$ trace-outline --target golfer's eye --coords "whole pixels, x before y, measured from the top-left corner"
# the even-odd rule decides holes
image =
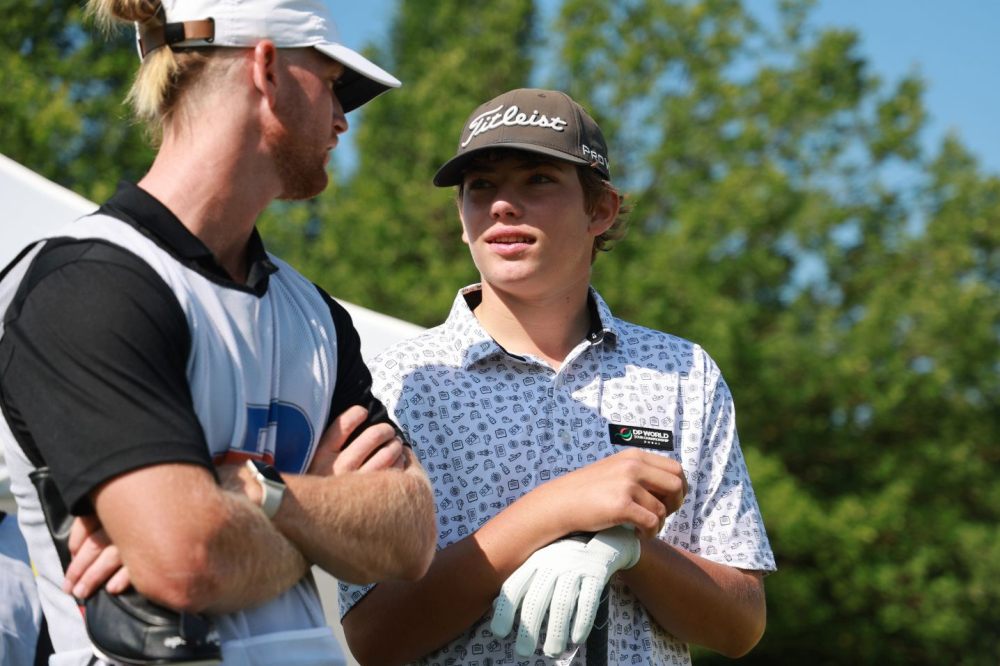
[[[555,182],[553,178],[546,174],[542,173],[536,173],[529,176],[528,182],[534,184]]]
[[[466,185],[466,189],[475,190],[487,188],[492,186],[491,182],[485,179],[481,178],[470,178]]]

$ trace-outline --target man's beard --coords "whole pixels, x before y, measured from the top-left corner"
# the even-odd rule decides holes
[[[322,193],[327,187],[329,180],[325,167],[326,151],[318,152],[314,142],[305,140],[300,136],[295,136],[283,130],[273,143],[273,153],[274,163],[282,190],[277,199],[290,201],[310,199]]]
[[[304,199],[311,199],[323,192],[330,181],[324,165],[326,158],[325,152],[317,156],[315,146],[306,146],[304,142],[295,142],[288,139],[278,142],[274,149],[274,163],[278,173],[278,178],[281,183],[281,193],[277,198],[287,201],[300,201]]]

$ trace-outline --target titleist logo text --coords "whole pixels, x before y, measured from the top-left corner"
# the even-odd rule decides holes
[[[496,108],[485,112],[470,121],[469,127],[471,131],[469,137],[460,145],[463,149],[476,137],[486,132],[505,126],[529,126],[552,129],[561,133],[569,122],[559,117],[549,118],[543,114],[539,115],[536,109],[530,116],[520,111],[519,107],[515,105],[509,107],[502,113],[504,106],[500,106]]]

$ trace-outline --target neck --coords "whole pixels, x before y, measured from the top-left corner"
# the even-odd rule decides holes
[[[246,280],[248,268],[246,258],[247,245],[258,216],[279,192],[273,171],[257,152],[255,133],[246,123],[235,122],[231,116],[227,119],[202,116],[196,126],[168,129],[153,166],[138,184],[169,208],[189,231],[204,243],[234,280],[242,283]]]
[[[475,315],[485,330],[506,350],[519,355],[530,354],[541,358],[557,369],[561,367],[567,356],[585,337],[590,327],[590,318],[588,305],[589,273],[588,280],[570,285],[561,290],[536,297],[525,297],[500,290],[483,280],[482,303],[475,309]]]

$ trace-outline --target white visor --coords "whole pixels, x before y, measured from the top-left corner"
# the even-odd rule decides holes
[[[161,0],[168,27],[163,31],[172,36],[165,44],[175,48],[212,46],[223,47],[252,48],[262,39],[270,39],[279,48],[297,48],[312,47],[345,66],[347,70],[338,85],[337,94],[345,113],[355,109],[388,90],[402,85],[399,80],[341,42],[337,27],[322,0]],[[186,39],[184,24],[190,22],[205,25],[209,19],[212,23],[213,38]],[[142,40],[143,36],[137,24],[137,39]]]

